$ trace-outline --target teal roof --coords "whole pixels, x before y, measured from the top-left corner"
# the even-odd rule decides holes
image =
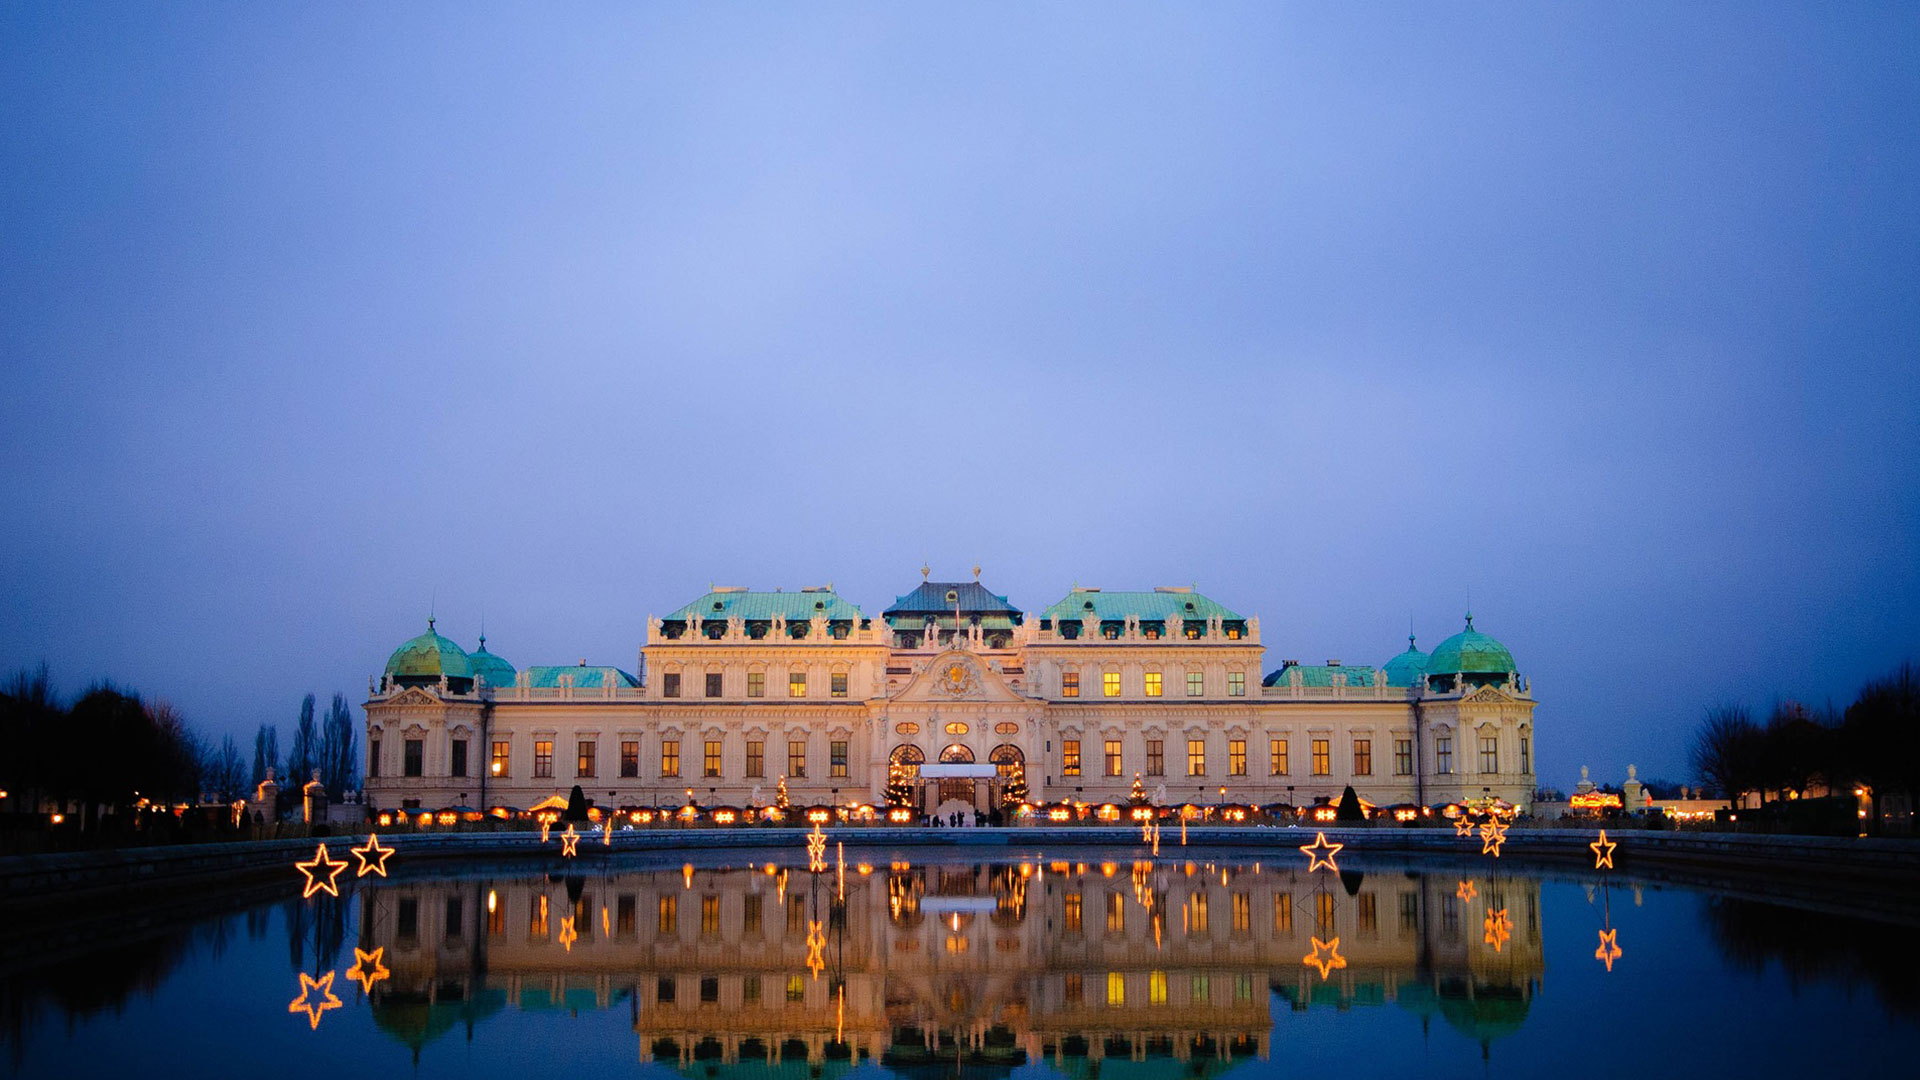
[[[532,666],[525,670],[530,686],[536,688],[558,688],[562,676],[571,676],[573,688],[601,689],[610,686],[638,687],[640,683],[636,677],[617,668],[606,666],[573,665],[569,666]]]
[[[485,644],[486,639],[483,634],[479,640],[479,648],[467,656],[473,676],[484,678],[486,685],[492,687],[502,687],[514,685],[516,672],[514,667],[504,659],[487,651]]]
[[[1334,686],[1333,677],[1337,674],[1345,674],[1347,686],[1372,687],[1374,678],[1374,668],[1369,665],[1305,665],[1286,663],[1279,669],[1269,674],[1263,681],[1263,686],[1291,686],[1291,672],[1300,671],[1303,686],[1325,688]]]
[[[1512,655],[1500,642],[1473,629],[1472,616],[1468,613],[1465,630],[1442,642],[1430,655],[1426,669],[1427,675],[1472,674],[1502,674],[1518,671]]]
[[[809,620],[819,613],[831,621],[860,621],[864,616],[860,609],[829,589],[810,589],[796,592],[762,592],[742,590],[714,590],[664,617],[664,621],[684,621],[695,613],[704,621],[720,620],[735,617],[748,621],[770,620],[777,614],[789,622]]]
[[[1396,687],[1412,687],[1420,681],[1428,668],[1429,656],[1416,648],[1414,636],[1409,635],[1409,649],[1388,661],[1383,667],[1386,673],[1388,686]]]
[[[472,673],[468,655],[457,644],[434,631],[434,620],[430,617],[428,631],[405,642],[391,654],[385,668],[386,675],[398,677],[436,679],[444,676],[451,678],[470,678]]]
[[[1011,617],[1022,613],[1004,596],[993,594],[976,581],[964,582],[924,582],[908,594],[899,597],[882,613],[890,619],[897,615],[912,613],[946,613],[950,618],[957,603],[963,615],[993,613]],[[946,599],[949,591],[957,596],[953,602]]]
[[[1102,621],[1119,621],[1131,616],[1147,621],[1163,620],[1176,615],[1184,619],[1202,621],[1215,616],[1227,621],[1240,620],[1244,617],[1194,591],[1113,592],[1076,587],[1067,596],[1044,611],[1041,617],[1054,620],[1079,621],[1091,610]]]

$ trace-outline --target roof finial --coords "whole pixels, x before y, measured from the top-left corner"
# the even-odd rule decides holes
[[[1466,614],[1465,620],[1466,624],[1466,629],[1470,631],[1473,629],[1473,616],[1470,610]]]
[[[920,569],[923,576],[923,580],[927,580],[930,575],[930,566],[923,560],[923,565]]]
[[[976,563],[972,568],[973,576],[976,582],[978,581],[982,571],[982,569],[980,565]]]

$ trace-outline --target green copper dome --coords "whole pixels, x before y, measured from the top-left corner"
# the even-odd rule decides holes
[[[1414,637],[1410,635],[1408,649],[1385,663],[1382,669],[1386,674],[1388,687],[1410,687],[1419,683],[1428,669],[1430,660],[1429,655],[1417,650]]]
[[[468,655],[457,644],[434,631],[434,620],[430,617],[428,631],[406,642],[393,652],[384,671],[390,677],[408,680],[437,680],[444,675],[451,679],[470,679],[473,673]]]
[[[1447,639],[1434,649],[1428,660],[1426,672],[1428,676],[1462,674],[1497,674],[1503,676],[1518,669],[1511,654],[1499,641],[1473,630],[1472,615],[1468,614],[1464,631]]]
[[[516,680],[516,670],[508,661],[486,650],[486,640],[483,633],[479,640],[479,648],[467,656],[472,675],[483,678],[487,687],[505,687],[514,685]]]

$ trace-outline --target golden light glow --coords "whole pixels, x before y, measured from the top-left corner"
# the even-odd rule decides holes
[[[1313,844],[1300,846],[1300,850],[1310,858],[1309,872],[1319,871],[1322,867],[1337,872],[1338,868],[1333,856],[1343,848],[1344,844],[1328,842],[1323,832],[1319,832]]]
[[[820,872],[826,869],[825,851],[826,837],[816,824],[813,831],[807,835],[806,842],[808,856],[809,870],[813,872]]]
[[[1315,822],[1331,822],[1337,819],[1338,811],[1337,807],[1324,805],[1313,808],[1311,816]]]
[[[1600,830],[1597,840],[1587,845],[1594,851],[1596,858],[1596,869],[1613,869],[1613,850],[1618,846],[1617,842],[1608,841],[1605,830]]]
[[[1485,943],[1491,945],[1497,952],[1502,951],[1504,945],[1510,938],[1513,925],[1505,908],[1488,911],[1483,920],[1484,938]]]
[[[603,835],[603,844],[611,848],[613,841],[613,816],[609,814],[604,821],[602,829]]]
[[[569,858],[577,857],[577,845],[580,838],[570,822],[566,831],[560,838],[562,857]]]
[[[487,901],[487,909],[491,914],[497,910],[498,898],[497,891],[489,890]]]
[[[325,845],[321,844],[317,848],[314,859],[304,862],[296,862],[296,867],[306,878],[303,900],[322,890],[333,896],[339,896],[336,880],[338,876],[349,864],[346,860],[330,861]],[[320,877],[323,871],[326,877]]]
[[[1460,880],[1456,892],[1456,897],[1463,902],[1470,902],[1477,896],[1477,889],[1475,883],[1471,880]]]
[[[566,952],[570,953],[572,945],[579,937],[575,924],[575,917],[570,915],[561,921],[558,939]]]
[[[807,811],[805,816],[807,821],[816,825],[827,823],[832,817],[832,812],[825,808],[816,807]]]
[[[1607,972],[1611,972],[1613,962],[1621,957],[1622,951],[1617,943],[1617,930],[1608,929],[1599,931],[1600,945],[1595,954],[1595,958],[1602,961],[1605,965]]]
[[[825,966],[823,955],[825,940],[822,921],[809,920],[806,942],[808,950],[806,965],[816,981]]]
[[[354,965],[347,973],[349,979],[359,983],[364,994],[370,995],[372,984],[389,977],[390,973],[381,962],[384,950],[383,946],[367,952],[355,947],[354,950],[356,961]]]
[[[550,837],[550,827],[552,823],[552,818],[548,815],[540,815],[539,819],[541,834],[541,842],[543,845],[549,841]]]
[[[1338,954],[1339,938],[1335,937],[1328,941],[1324,941],[1315,936],[1311,940],[1313,952],[1302,959],[1303,965],[1315,968],[1323,981],[1328,979],[1332,970],[1341,969],[1347,967],[1347,961]]]
[[[300,994],[287,1006],[290,1013],[306,1013],[310,1022],[310,1029],[316,1031],[324,1011],[341,1007],[343,1002],[331,991],[335,974],[332,970],[317,979],[299,972]],[[311,998],[316,994],[321,996],[316,1001]]]
[[[1483,844],[1483,854],[1490,854],[1497,858],[1500,854],[1500,849],[1505,839],[1505,834],[1510,826],[1496,820],[1485,822],[1480,828],[1480,834]]]
[[[387,876],[385,865],[386,858],[392,854],[394,849],[380,845],[377,834],[370,834],[366,844],[358,848],[350,848],[351,853],[360,861],[355,877],[365,876],[371,872],[383,877]]]
[[[1465,815],[1458,815],[1453,821],[1456,837],[1469,837],[1474,833],[1475,829],[1473,821]]]
[[[914,812],[910,807],[901,806],[890,808],[887,813],[887,818],[891,823],[900,824],[906,824],[911,823],[914,817]]]

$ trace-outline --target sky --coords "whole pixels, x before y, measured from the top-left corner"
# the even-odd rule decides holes
[[[46,662],[65,694],[104,677],[174,703],[213,736],[293,723],[303,694],[363,696],[390,651],[427,622],[471,649],[480,631],[512,663],[635,663],[646,622],[721,584],[790,589],[829,583],[873,615],[921,579],[971,576],[1034,612],[1079,584],[1126,590],[1185,583],[1260,621],[1268,661],[1375,663],[1458,631],[1467,607],[1534,683],[1540,781],[1687,776],[1686,741],[1709,705],[1845,702],[1920,645],[1920,7],[1888,4],[890,4],[26,4],[0,6],[0,670]]]

